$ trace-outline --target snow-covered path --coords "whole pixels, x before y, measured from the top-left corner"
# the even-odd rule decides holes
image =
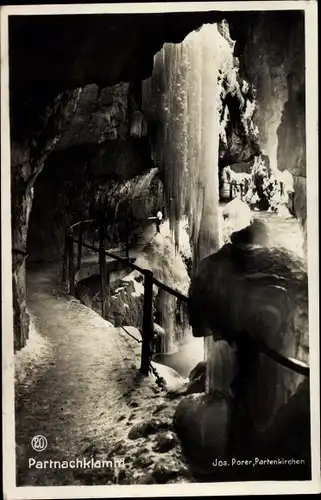
[[[82,458],[89,446],[99,443],[100,449],[108,450],[110,439],[114,440],[123,436],[126,420],[134,406],[131,397],[126,397],[134,387],[142,383],[133,376],[133,365],[137,363],[137,345],[119,329],[112,326],[94,312],[77,301],[57,294],[54,287],[60,278],[54,268],[43,269],[39,268],[28,272],[27,283],[28,306],[34,318],[36,330],[46,343],[46,356],[40,359],[36,370],[29,366],[33,378],[25,377],[16,384],[17,403],[16,408],[17,478],[19,485],[41,485],[80,484],[72,469],[56,470],[29,469],[28,460],[32,457],[39,460],[68,460]],[[33,436],[41,434],[48,439],[48,448],[41,452],[34,451],[31,446]],[[23,366],[23,349],[20,355],[19,371]],[[117,429],[117,419],[122,420],[123,426]]]

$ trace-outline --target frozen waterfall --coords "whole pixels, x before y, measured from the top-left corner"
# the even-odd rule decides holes
[[[181,219],[187,218],[194,271],[202,259],[218,249],[223,243],[219,210],[219,175],[218,171],[219,149],[219,140],[226,141],[225,126],[230,117],[227,108],[223,109],[222,102],[228,92],[239,99],[240,107],[246,108],[238,82],[238,69],[233,53],[234,43],[230,38],[228,24],[224,21],[218,24],[203,25],[200,29],[189,34],[180,45],[168,43],[155,56],[152,77],[143,82],[143,110],[149,124],[153,157],[163,176],[165,199],[171,229],[174,234],[176,249],[180,240],[179,228]],[[220,379],[220,370],[225,370],[221,363],[220,345],[209,336],[205,341],[208,363],[207,385],[213,378]],[[170,299],[163,304],[164,313],[168,312],[170,305]],[[251,120],[252,111],[244,114],[245,119]]]
[[[154,160],[163,172],[166,204],[170,221],[170,225],[175,237],[176,246],[179,247],[179,222],[183,216],[187,216],[194,264],[217,249],[221,243],[221,236],[218,206],[219,199],[218,180],[218,156],[220,135],[224,137],[224,128],[222,124],[228,117],[222,110],[222,99],[227,91],[236,93],[242,99],[236,79],[237,73],[233,56],[233,43],[229,36],[227,23],[223,22],[219,24],[204,25],[200,30],[190,33],[181,44],[166,43],[162,50],[155,55],[153,76],[143,82],[143,108],[150,124],[153,135],[152,145]]]

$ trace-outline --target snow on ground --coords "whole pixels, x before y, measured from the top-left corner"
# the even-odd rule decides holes
[[[165,391],[158,387],[154,378],[143,376],[139,371],[141,345],[119,328],[112,327],[97,314],[76,300],[58,293],[57,270],[37,267],[27,273],[27,286],[28,306],[32,314],[34,325],[29,345],[17,355],[16,416],[17,485],[57,485],[157,483],[191,481],[178,441],[172,429],[172,419],[178,401],[167,400]],[[31,439],[39,433],[47,438],[49,447],[41,453],[41,460],[62,460],[89,459],[100,460],[121,459],[125,464],[117,469],[102,467],[91,469],[38,469],[29,467],[27,460],[35,455],[31,446]],[[30,376],[28,366],[35,368],[41,367],[36,378]],[[46,346],[50,346],[50,355],[46,355]]]
[[[32,313],[29,311],[30,322],[29,337],[26,346],[15,354],[15,384],[27,386],[33,382],[41,370],[41,369],[48,361],[52,356],[53,346],[51,342],[43,337],[37,330],[35,323],[35,319]]]

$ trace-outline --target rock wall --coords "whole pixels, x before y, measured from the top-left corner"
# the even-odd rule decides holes
[[[128,83],[124,83],[100,89],[95,84],[60,93],[47,108],[37,133],[32,139],[26,137],[24,142],[12,142],[11,152],[12,204],[12,242],[14,253],[24,257],[27,247],[34,259],[55,258],[61,255],[64,227],[88,214],[98,188],[102,184],[106,184],[110,178],[124,180],[150,169],[152,165],[149,150],[148,141],[142,137],[144,133],[144,122],[136,101],[136,88]],[[28,318],[25,299],[25,259],[13,256],[13,288],[15,348],[18,349],[24,346],[28,335]],[[31,228],[27,243],[29,217],[31,212]],[[35,195],[34,211],[32,209],[32,200]],[[40,173],[39,182],[35,183]]]
[[[132,179],[152,166],[148,143],[145,139],[129,138],[110,140],[98,145],[89,145],[85,144],[55,153],[47,161],[44,169],[38,177],[35,184],[35,195],[31,212],[28,233],[28,251],[32,260],[47,260],[60,259],[63,254],[65,227],[81,220],[93,219],[96,215],[96,200],[100,190],[104,189],[107,198],[106,205],[100,209],[108,211],[108,193],[111,197],[112,185],[117,181],[121,186],[127,179]],[[146,219],[150,215],[146,209]],[[109,234],[112,229],[111,223]]]
[[[294,177],[294,207],[297,215],[306,231],[306,159],[305,124],[305,53],[304,14],[299,11],[269,12],[253,13],[246,24],[242,26],[236,20],[231,20],[231,27],[232,37],[238,41],[235,47],[235,55],[239,57],[241,74],[254,86],[255,92],[256,107],[253,118],[258,128],[259,143],[261,150],[269,157],[271,169],[289,170]]]
[[[25,266],[27,231],[28,223],[32,201],[32,193],[31,189],[26,189],[27,180],[30,173],[30,158],[27,150],[14,144],[11,159],[12,164],[11,177],[12,200],[11,208],[12,228],[12,278],[14,329],[14,351],[24,346],[28,337],[29,325],[29,318],[26,306],[25,279]]]

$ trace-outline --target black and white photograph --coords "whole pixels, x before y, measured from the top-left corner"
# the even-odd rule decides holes
[[[128,4],[1,6],[1,184],[4,455],[7,461],[4,472],[6,500],[126,496],[215,495],[229,491],[239,495],[246,493],[318,493],[320,486],[318,274],[317,43],[317,2],[233,2]]]

